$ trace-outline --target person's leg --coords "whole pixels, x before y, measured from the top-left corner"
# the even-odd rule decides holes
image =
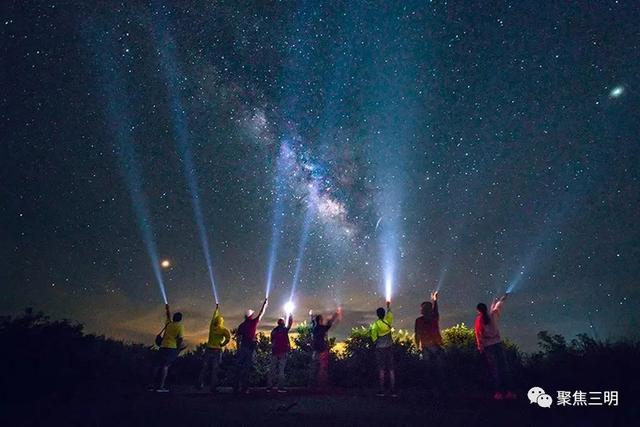
[[[218,377],[219,369],[221,362],[222,351],[216,351],[211,358],[211,375],[210,390],[215,393],[218,383]]]
[[[153,372],[149,388],[151,390],[155,390],[156,380],[160,371],[161,367],[156,365],[153,369]]]
[[[324,389],[328,387],[328,373],[329,351],[327,350],[319,353],[319,367],[318,384],[320,388]]]
[[[279,389],[283,389],[285,382],[285,368],[287,360],[287,356],[286,354],[279,356],[279,362],[278,381],[278,385]]]
[[[382,349],[376,347],[375,351],[376,365],[378,372],[378,395],[384,395],[384,378],[385,380],[384,363]]]
[[[496,356],[496,350],[495,345],[491,345],[484,349],[485,358],[490,376],[492,381],[493,386],[493,390],[496,394],[496,397],[502,397],[497,395],[501,393],[500,386],[500,378],[498,368],[498,364]]]
[[[161,369],[161,378],[159,390],[160,389],[162,390],[165,389],[165,384],[168,373],[169,366],[163,366]]]
[[[308,387],[311,388],[317,385],[318,359],[319,361],[318,353],[315,351],[313,351],[309,367]]]
[[[500,391],[507,391],[510,387],[509,381],[507,377],[507,367],[503,344],[500,343],[495,346],[496,348],[496,362],[498,374]]]
[[[393,355],[393,350],[391,346],[386,350],[387,354],[387,361],[386,366],[389,373],[389,383],[392,396],[395,395],[396,391],[395,382],[395,369]]]
[[[240,360],[240,364],[239,387],[239,391],[245,391],[246,387],[248,375],[250,368],[250,361],[249,363],[250,355],[250,351],[245,348],[242,352]]]
[[[431,370],[431,382],[434,388],[441,389],[444,381],[443,364],[443,349],[439,346],[430,346],[425,349],[429,355],[428,359]]]
[[[202,358],[202,361],[200,373],[198,379],[198,385],[199,389],[204,387],[204,379],[208,365],[209,361],[208,349],[205,349],[205,352]]]
[[[241,345],[237,352],[236,359],[237,366],[236,367],[236,372],[235,391],[238,392],[242,391],[244,371],[246,362],[245,362],[247,350]]]
[[[254,351],[253,347],[246,349],[243,361],[243,366],[242,366],[240,386],[241,391],[248,391],[249,388],[248,383],[249,376],[251,372],[253,365],[253,361]]]
[[[268,376],[268,389],[271,389],[273,386],[276,374],[276,371],[278,367],[278,358],[276,355],[272,354],[270,358],[270,362]]]

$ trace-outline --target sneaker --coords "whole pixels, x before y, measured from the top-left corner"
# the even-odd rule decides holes
[[[391,396],[393,398],[397,398],[398,396],[397,392],[395,391],[391,391],[390,397]]]
[[[161,388],[154,390],[159,393],[168,393],[169,391],[169,389],[165,388]]]
[[[279,393],[287,393],[287,390],[280,388],[279,388],[275,390]]]
[[[504,398],[503,394],[500,392],[496,392],[493,397],[494,400],[503,400]]]
[[[376,395],[376,396],[380,397],[384,397],[385,396],[385,392],[382,390],[381,390],[377,392]]]
[[[510,400],[516,400],[516,394],[510,391],[508,391],[505,396],[505,399]]]
[[[272,387],[267,387],[266,390],[267,393],[271,393],[272,389]]]

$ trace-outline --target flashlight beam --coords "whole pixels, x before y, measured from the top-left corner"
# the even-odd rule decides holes
[[[282,229],[282,225],[284,214],[284,178],[286,159],[288,149],[286,142],[282,142],[276,164],[275,190],[276,196],[273,209],[272,231],[266,277],[266,286],[265,295],[268,299],[272,286],[273,275],[275,267]]]
[[[117,156],[118,164],[128,190],[142,239],[148,255],[156,281],[165,304],[167,304],[168,300],[161,271],[161,266],[153,231],[147,199],[142,186],[143,181],[134,148],[133,137],[134,127],[127,108],[128,100],[119,64],[109,52],[116,51],[110,40],[106,40],[108,45],[96,52],[96,60],[101,71],[101,83],[107,100],[105,113],[107,124],[114,138],[114,150]]]
[[[214,275],[212,258],[205,220],[202,211],[198,180],[189,138],[188,119],[180,95],[180,90],[178,82],[184,79],[176,61],[175,48],[175,43],[167,33],[156,29],[155,33],[161,65],[166,82],[173,118],[173,130],[184,168],[184,173],[191,197],[191,202],[202,248],[207,268],[212,291],[215,301],[219,302]]]
[[[314,210],[310,202],[306,211],[301,235],[298,248],[298,254],[291,287],[291,291],[289,301],[293,300],[302,269],[306,247],[310,231],[310,227],[312,222]]]

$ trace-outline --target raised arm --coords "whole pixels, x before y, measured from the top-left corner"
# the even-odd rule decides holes
[[[287,330],[291,329],[293,322],[293,318],[291,312],[288,317],[287,327],[286,325]]]
[[[165,308],[166,320],[167,323],[171,322],[171,316],[169,304],[165,304]]]
[[[501,297],[494,300],[491,307],[491,313],[496,312],[500,314],[502,307],[508,296],[508,294],[506,294]]]
[[[420,338],[418,331],[419,327],[419,319],[416,319],[414,326],[414,341],[417,349],[420,350],[422,349]]]
[[[341,314],[341,310],[339,307],[336,312],[328,319],[327,325],[330,327],[340,319]]]
[[[220,311],[218,302],[216,304],[215,309],[212,318],[212,323],[219,315],[219,311]]]
[[[268,298],[265,298],[264,302],[263,303],[259,313],[258,314],[257,318],[260,320],[261,320],[265,312],[266,307],[267,307],[268,302]]]

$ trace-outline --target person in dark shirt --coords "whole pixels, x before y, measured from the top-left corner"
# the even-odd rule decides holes
[[[442,351],[442,339],[439,324],[438,297],[438,291],[432,293],[431,297],[431,301],[426,301],[421,304],[421,316],[416,319],[415,324],[415,342],[416,346],[421,353],[424,360],[430,360],[434,357],[437,357]]]
[[[312,346],[313,354],[310,368],[309,387],[315,386],[320,389],[326,389],[328,386],[328,375],[329,347],[327,338],[328,332],[332,326],[336,323],[340,316],[340,308],[325,322],[322,315],[318,315],[314,317],[312,311],[309,312],[311,319]]]
[[[253,363],[254,355],[256,347],[256,333],[258,325],[264,314],[268,301],[266,297],[259,312],[255,317],[253,310],[248,310],[245,316],[245,320],[239,325],[236,334],[236,340],[238,345],[237,358],[237,375],[235,387],[235,392],[245,393],[249,392],[247,382]]]
[[[267,392],[271,391],[277,375],[277,383],[276,390],[279,392],[285,392],[284,387],[285,376],[284,372],[288,354],[290,350],[289,332],[292,326],[293,321],[292,314],[289,314],[287,322],[285,327],[285,319],[282,318],[278,319],[277,326],[271,332],[272,352],[268,380],[268,385]]]
[[[415,320],[415,341],[416,347],[420,352],[422,360],[427,362],[434,368],[433,373],[433,377],[430,382],[435,386],[442,386],[443,376],[443,364],[444,352],[442,346],[442,339],[439,324],[438,297],[438,292],[436,291],[431,294],[431,301],[426,301],[421,304],[421,316]]]

